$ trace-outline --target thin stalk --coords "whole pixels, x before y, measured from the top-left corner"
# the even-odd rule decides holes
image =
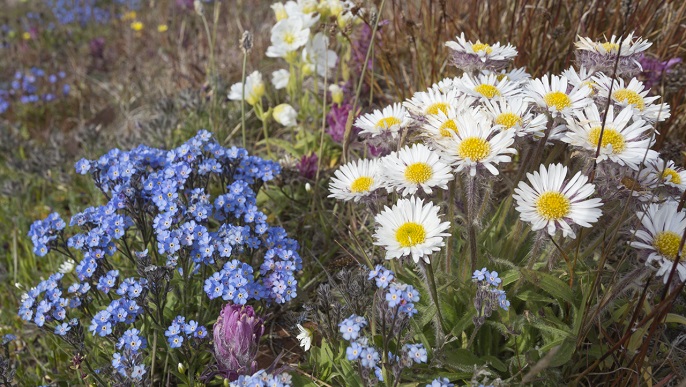
[[[438,330],[436,336],[437,347],[441,347],[443,343],[445,328],[440,306],[438,298],[437,289],[433,272],[431,264],[420,261],[419,266],[424,272],[426,279],[427,277],[429,291],[431,295],[433,303],[436,307],[438,321],[440,326],[440,335]]]
[[[241,122],[242,138],[242,142],[243,148],[246,148],[247,141],[246,140],[246,123],[245,116],[246,118],[245,107],[245,91],[246,75],[247,59],[248,53],[244,49],[243,53],[242,74],[242,87],[241,110]]]
[[[477,242],[476,229],[477,217],[476,217],[478,210],[476,187],[476,177],[471,176],[467,176],[467,217],[468,239],[470,255],[470,264],[472,272],[476,270],[477,262]]]

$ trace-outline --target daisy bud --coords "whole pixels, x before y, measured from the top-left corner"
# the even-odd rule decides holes
[[[295,126],[297,123],[296,119],[297,117],[297,113],[291,105],[283,103],[275,107],[273,112],[273,116],[276,121],[284,126]]]
[[[244,306],[227,304],[221,312],[214,326],[214,351],[221,371],[225,373],[232,380],[236,380],[240,374],[253,374],[256,370],[257,364],[255,360],[260,339],[265,330],[262,318],[257,315],[251,306]]]

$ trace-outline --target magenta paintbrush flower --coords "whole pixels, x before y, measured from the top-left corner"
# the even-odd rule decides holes
[[[265,330],[263,319],[257,315],[251,306],[246,306],[227,304],[221,312],[214,326],[214,352],[219,365],[220,371],[225,372],[230,380],[236,380],[239,375],[252,375],[256,370],[257,364],[255,360],[257,353],[260,339]]]

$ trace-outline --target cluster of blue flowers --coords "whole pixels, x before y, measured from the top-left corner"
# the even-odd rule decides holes
[[[165,335],[171,348],[178,348],[184,343],[184,337],[187,341],[192,338],[200,339],[204,339],[208,337],[208,330],[203,326],[199,326],[197,322],[191,319],[187,324],[185,321],[185,317],[181,316],[177,316],[165,332]]]
[[[507,299],[506,292],[498,288],[502,282],[501,278],[499,278],[499,274],[495,271],[490,271],[486,268],[482,268],[481,270],[477,270],[473,273],[472,280],[476,281],[480,292],[485,293],[492,303],[497,305],[502,309],[506,311],[509,309],[510,303]]]
[[[450,382],[447,378],[443,377],[439,377],[439,378],[434,379],[431,383],[426,385],[426,387],[454,387],[454,384]]]
[[[98,24],[103,24],[108,22],[110,18],[109,11],[99,6],[97,0],[44,0],[46,5],[51,11],[58,23],[64,25],[78,23],[83,26],[91,22]]]
[[[35,67],[27,71],[16,71],[8,89],[0,89],[0,114],[6,112],[11,106],[14,101],[23,104],[32,104],[42,102],[49,103],[69,94],[72,87],[65,81],[66,75],[63,71],[52,74],[48,74],[45,70]]]
[[[413,286],[394,281],[395,277],[393,272],[385,268],[381,265],[377,265],[374,270],[371,270],[368,277],[369,280],[375,280],[375,283],[378,288],[388,289],[385,298],[389,308],[399,308],[399,313],[406,315],[411,317],[417,313],[414,303],[419,301],[419,292]]]
[[[152,272],[172,273],[176,269],[184,282],[198,280],[205,283],[205,291],[210,299],[221,296],[225,300],[242,305],[251,299],[283,304],[296,296],[295,272],[302,269],[302,261],[297,252],[298,243],[287,236],[284,229],[267,225],[267,216],[256,207],[256,193],[264,182],[271,180],[280,172],[279,164],[248,155],[244,149],[234,147],[227,149],[216,143],[209,132],[203,130],[178,148],[168,151],[141,146],[127,152],[115,148],[96,160],[83,159],[76,163],[77,172],[90,175],[109,200],[106,204],[89,208],[71,218],[69,225],[83,231],[67,238],[63,235],[66,224],[55,214],[35,222],[29,232],[36,254],[43,256],[53,250],[77,261],[75,276],[77,280],[64,292],[62,284],[63,274],[56,273],[25,294],[19,313],[22,318],[41,326],[54,321],[55,334],[67,336],[76,320],[67,323],[69,309],[79,308],[97,301],[107,300],[109,305],[95,312],[88,328],[94,336],[105,337],[128,329],[129,334],[115,339],[124,344],[113,361],[119,374],[133,379],[142,378],[145,371],[139,351],[145,346],[125,345],[133,338],[131,329],[141,315],[150,312],[148,294],[161,291],[159,280],[145,278]],[[165,332],[171,347],[179,347],[184,339],[208,337],[207,328],[178,316]],[[134,264],[142,277],[122,278],[121,260],[110,260],[116,254],[121,254]],[[198,278],[202,267],[214,268],[223,263],[223,268],[208,278]],[[222,182],[223,193],[213,199],[209,191],[212,182]],[[254,256],[264,256],[258,271],[243,261],[254,262]],[[78,260],[72,250],[79,250],[82,260]]]
[[[246,375],[242,375],[235,381],[228,384],[232,387],[291,387],[291,375],[284,373],[277,375],[268,374],[265,370],[261,370],[250,376]]]
[[[117,372],[121,376],[137,381],[142,380],[143,376],[146,372],[144,365],[140,363],[142,356],[141,350],[145,348],[147,344],[145,338],[141,336],[141,332],[137,329],[133,328],[124,332],[116,345],[117,349],[122,352],[115,352],[113,355],[112,366]]]

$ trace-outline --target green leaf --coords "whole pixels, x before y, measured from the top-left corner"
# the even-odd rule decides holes
[[[665,323],[677,323],[679,324],[686,325],[686,317],[672,313],[670,313],[666,315]]]
[[[270,145],[274,145],[286,151],[292,155],[292,156],[297,157],[301,156],[300,154],[290,142],[282,139],[270,137],[266,140],[267,141],[263,140],[258,143],[266,143]]]
[[[529,282],[545,291],[546,292],[556,298],[561,299],[571,304],[574,304],[574,293],[567,284],[558,278],[549,274],[539,272],[527,269],[521,269],[522,276]]]

